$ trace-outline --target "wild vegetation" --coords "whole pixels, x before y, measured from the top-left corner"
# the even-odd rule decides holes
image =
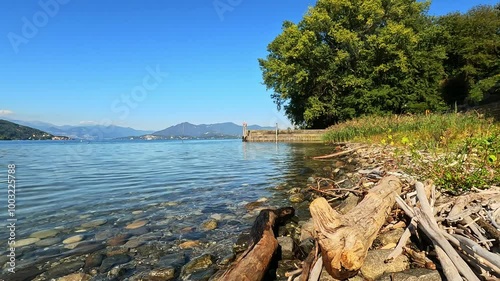
[[[322,128],[363,115],[422,113],[428,110],[435,112],[445,111],[454,106],[472,104],[500,97],[500,63],[498,51],[500,47],[500,3],[495,6],[477,6],[464,14],[458,13],[437,17],[428,15],[429,3],[415,0],[319,0],[297,24],[287,21],[283,25],[283,31],[269,44],[267,57],[259,60],[265,85],[274,92],[270,95],[279,108],[283,110],[294,125],[305,128]]]
[[[352,141],[374,143],[394,148],[396,159],[401,161],[401,165],[410,173],[425,178],[430,178],[436,181],[440,187],[453,193],[458,193],[475,188],[485,188],[500,183],[500,124],[491,119],[484,118],[473,113],[459,114],[441,114],[373,117],[363,117],[332,126],[325,135],[325,141],[333,142],[346,141]]]

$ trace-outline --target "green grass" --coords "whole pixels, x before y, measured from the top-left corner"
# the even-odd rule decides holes
[[[401,163],[401,167],[406,167],[407,172],[418,176],[432,179],[444,190],[453,193],[460,193],[475,188],[486,188],[500,183],[499,171],[500,167],[500,124],[472,113],[465,114],[439,114],[404,116],[368,116],[332,126],[324,136],[324,140],[328,142],[339,142],[348,141],[372,143],[393,147],[398,155],[409,155],[411,159],[400,157],[406,162],[411,161],[411,163]]]

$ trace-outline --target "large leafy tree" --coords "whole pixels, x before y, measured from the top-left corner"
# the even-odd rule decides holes
[[[472,9],[465,14],[455,13],[441,17],[438,22],[446,31],[447,38],[446,43],[447,58],[445,62],[445,67],[447,75],[443,90],[444,97],[448,103],[462,103],[467,102],[472,103],[476,103],[493,94],[500,94],[500,2],[496,7],[488,6],[478,6]]]
[[[323,128],[337,122],[365,114],[417,112],[429,109],[437,109],[443,106],[439,91],[439,84],[445,75],[442,62],[445,57],[444,48],[439,43],[442,37],[441,27],[433,23],[433,19],[425,15],[429,3],[412,0],[318,0],[299,23],[285,22],[281,33],[268,46],[268,57],[259,60],[265,85],[274,92],[271,96],[279,109],[283,108],[286,114],[295,125],[310,128]]]

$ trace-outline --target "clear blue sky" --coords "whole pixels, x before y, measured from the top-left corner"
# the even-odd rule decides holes
[[[279,122],[283,127],[289,124],[283,114],[278,112],[262,82],[257,58],[266,57],[266,46],[280,33],[283,20],[299,21],[309,6],[314,5],[315,0],[136,0],[0,0],[0,7],[0,115],[15,119],[44,121],[60,125],[86,123],[111,123],[142,129],[160,129],[185,121],[193,123],[246,122],[253,124],[269,125]],[[493,0],[469,1],[433,0],[431,14],[443,14],[453,11],[465,11],[476,4],[495,4]],[[158,68],[161,75],[150,75]],[[44,9],[39,3],[50,3]]]

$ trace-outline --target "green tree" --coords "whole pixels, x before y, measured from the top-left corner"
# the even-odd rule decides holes
[[[315,6],[311,8],[299,23],[285,22],[281,33],[268,46],[269,53],[265,59],[259,59],[265,85],[274,92],[271,96],[279,109],[283,109],[290,120],[296,125],[309,128],[324,128],[337,122],[366,114],[400,113],[439,109],[444,106],[439,93],[439,85],[444,77],[442,62],[445,57],[445,50],[439,43],[442,37],[442,29],[425,13],[430,3],[413,0],[319,0]]]
[[[455,13],[440,17],[438,22],[446,31],[446,46],[447,58],[445,62],[445,66],[447,77],[444,84],[443,91],[444,98],[448,103],[452,103],[456,102],[461,103],[467,102],[474,103],[481,101],[491,95],[500,93],[500,2],[496,7],[490,6],[478,6],[472,9],[465,14]]]

